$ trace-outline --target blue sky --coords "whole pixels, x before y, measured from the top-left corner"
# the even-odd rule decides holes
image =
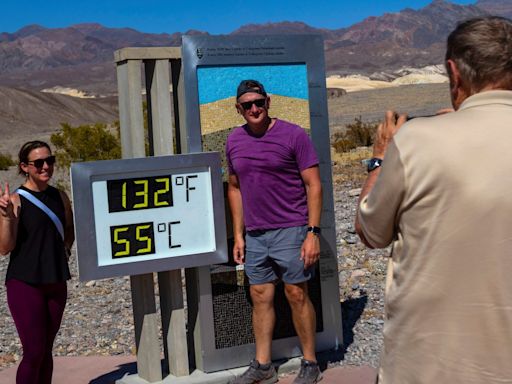
[[[290,65],[250,66],[239,66],[209,67],[199,68],[197,72],[199,93],[199,103],[202,104],[224,99],[233,96],[234,90],[243,79],[256,79],[263,84],[267,93],[296,98],[308,99],[308,91],[307,70],[305,64],[292,64]]]
[[[37,24],[51,28],[66,27],[77,23],[96,22],[108,27],[131,27],[142,32],[159,33],[184,32],[191,29],[201,30],[214,34],[222,34],[229,33],[246,24],[286,21],[301,21],[314,27],[334,29],[351,25],[369,16],[379,16],[387,12],[397,12],[405,8],[419,9],[429,4],[431,0],[283,0],[268,1],[246,0],[130,0],[88,0],[3,0],[0,14],[0,32],[14,32],[26,25]],[[451,2],[461,4],[474,4],[477,0],[451,0]]]

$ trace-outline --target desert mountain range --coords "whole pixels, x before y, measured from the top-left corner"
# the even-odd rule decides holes
[[[114,121],[117,117],[115,95],[117,89],[113,51],[130,46],[180,46],[182,34],[209,34],[204,31],[194,31],[154,34],[144,33],[128,28],[107,28],[98,24],[80,24],[64,28],[51,29],[36,25],[27,26],[13,33],[0,33],[0,138],[0,153],[8,145],[10,137],[21,134],[29,137],[37,132],[51,132],[58,128],[60,121],[75,124]],[[445,42],[447,35],[461,19],[490,14],[512,17],[512,0],[479,0],[473,5],[459,5],[443,0],[435,0],[420,10],[407,9],[377,17],[370,17],[349,27],[334,30],[314,28],[301,22],[287,22],[245,25],[230,34],[287,34],[310,33],[320,34],[324,37],[328,86],[351,88],[350,82],[356,83],[360,90],[362,82],[372,82],[365,88],[387,86],[392,82],[422,82],[414,76],[424,76],[413,69],[425,67],[430,77],[441,76]],[[39,92],[43,90],[58,91],[67,88],[74,91],[77,95],[110,96],[93,100]]]
[[[351,27],[331,30],[314,28],[301,22],[287,22],[246,25],[232,32],[231,35],[250,34],[286,34],[309,33],[322,34],[325,42],[326,68],[329,74],[344,74],[357,73],[367,75],[406,67],[420,67],[442,63],[446,37],[459,20],[487,14],[494,14],[512,17],[512,0],[479,0],[473,5],[459,5],[443,0],[436,0],[420,10],[405,9],[397,13],[388,13],[378,17],[369,17]],[[118,49],[130,46],[180,46],[182,34],[208,34],[208,32],[195,31],[155,34],[144,33],[128,28],[107,28],[98,24],[81,24],[63,28],[51,29],[36,25],[27,26],[14,33],[0,33],[0,85],[40,90],[57,86],[74,88],[94,94],[111,94],[116,91],[113,52]]]

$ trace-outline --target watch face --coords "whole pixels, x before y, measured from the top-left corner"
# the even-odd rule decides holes
[[[319,227],[311,226],[307,228],[307,231],[318,235],[319,234],[321,233],[321,228]]]
[[[372,158],[368,164],[368,172],[370,172],[374,170],[382,165],[382,159],[376,158]]]

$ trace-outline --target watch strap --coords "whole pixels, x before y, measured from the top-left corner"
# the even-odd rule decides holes
[[[317,235],[320,235],[321,231],[321,228],[316,226],[308,226],[307,228],[307,232],[310,232]]]

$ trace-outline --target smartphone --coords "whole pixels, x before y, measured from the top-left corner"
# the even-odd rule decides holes
[[[411,116],[407,116],[406,121],[408,121],[416,118],[423,117],[430,117],[437,116],[437,114],[431,114],[429,115],[425,115]]]

